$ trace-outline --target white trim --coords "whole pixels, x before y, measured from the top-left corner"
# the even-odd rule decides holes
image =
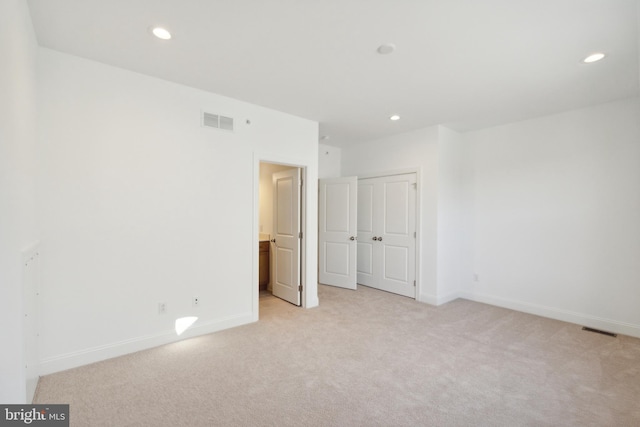
[[[463,292],[459,293],[460,297],[466,299],[536,315],[598,329],[606,331],[630,336],[640,338],[640,325],[632,324],[571,311],[524,302],[475,292]]]
[[[442,305],[455,300],[461,297],[460,292],[453,292],[447,295],[439,297],[431,294],[420,294],[418,300],[420,302],[421,302],[436,306]]]
[[[442,305],[460,298],[460,292],[453,292],[446,295],[437,297],[437,304],[435,305]]]
[[[198,336],[204,335],[253,322],[251,313],[247,313],[194,325],[178,337],[174,330],[125,340],[52,357],[41,359],[40,364],[40,374],[45,375],[132,353]]]
[[[22,354],[22,364],[26,367],[23,372],[25,389],[19,391],[26,396],[26,402],[31,403],[35,394],[40,373],[40,360],[39,353],[40,349],[39,336],[42,329],[41,300],[39,296],[42,288],[41,283],[42,276],[41,269],[42,262],[40,241],[36,241],[21,252],[22,262],[21,281],[22,323],[21,327],[23,339]],[[31,276],[26,272],[31,271]],[[29,281],[30,276],[33,280]]]
[[[310,262],[308,257],[310,241],[309,236],[313,233],[317,234],[317,230],[310,230],[308,223],[308,201],[309,194],[307,188],[309,188],[308,171],[309,165],[306,159],[294,158],[271,153],[254,152],[253,211],[253,243],[252,267],[253,271],[252,279],[255,285],[252,289],[252,317],[256,322],[259,317],[259,291],[258,287],[259,267],[258,259],[259,229],[259,200],[260,162],[284,165],[300,168],[304,184],[301,191],[301,229],[303,236],[300,254],[301,258],[301,284],[303,288],[301,298],[302,308],[312,308],[318,306],[317,285],[313,286],[307,282],[308,267]]]
[[[419,176],[421,167],[415,167],[411,168],[406,168],[390,170],[377,172],[373,173],[359,174],[355,175],[359,179],[365,179],[381,177],[400,175],[414,173],[418,174],[417,179]]]
[[[418,301],[424,303],[435,306],[437,306],[437,298],[435,295],[429,294],[419,294]]]

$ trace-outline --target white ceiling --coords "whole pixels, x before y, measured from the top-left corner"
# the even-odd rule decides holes
[[[42,46],[264,106],[320,122],[320,134],[331,137],[324,142],[339,147],[441,123],[461,132],[639,95],[639,0],[28,0],[38,41]],[[148,27],[162,24],[174,34],[171,41],[160,41],[149,34]],[[596,64],[583,64],[580,60],[593,51],[605,51],[609,56]],[[380,55],[375,50],[382,43],[394,43],[398,49],[391,55]],[[402,115],[397,123],[387,120],[392,113]]]

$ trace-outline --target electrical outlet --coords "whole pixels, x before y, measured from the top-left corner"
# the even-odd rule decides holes
[[[198,307],[200,302],[199,298],[194,296],[192,300],[192,303],[193,307]]]
[[[158,303],[158,313],[161,314],[165,313],[166,311],[166,303]]]

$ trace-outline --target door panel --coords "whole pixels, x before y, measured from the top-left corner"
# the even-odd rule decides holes
[[[416,241],[414,233],[416,229],[416,174],[411,174],[398,175],[364,179],[360,180],[358,201],[359,219],[365,221],[363,225],[358,224],[358,237],[359,241],[358,252],[358,283],[391,292],[415,298],[415,255]]]
[[[367,286],[373,286],[375,277],[374,275],[373,262],[373,245],[370,243],[358,243],[358,251],[357,255],[358,259],[357,264],[357,283]]]
[[[388,234],[401,235],[406,236],[408,233],[408,214],[409,184],[405,181],[384,183],[384,208],[383,233]]]
[[[277,283],[284,286],[290,287],[294,285],[292,278],[293,251],[287,248],[277,247],[275,253],[276,251],[276,260],[275,262],[278,273],[277,278]]]
[[[274,229],[273,253],[275,258],[273,262],[274,269],[272,279],[272,294],[296,305],[301,304],[300,288],[300,170],[296,168],[273,174],[274,213],[273,217]]]
[[[356,259],[357,243],[356,238],[357,232],[356,228],[357,210],[357,177],[345,177],[341,178],[323,179],[319,181],[319,283],[351,289],[356,289]]]
[[[326,266],[325,270],[327,273],[345,276],[349,276],[349,253],[350,245],[347,243],[340,243],[326,242],[325,246]]]
[[[374,187],[372,183],[362,183],[361,181],[358,185],[358,192],[357,197],[358,208],[357,225],[358,233],[373,233],[373,189]]]
[[[275,192],[276,196],[276,211],[277,216],[275,217],[277,221],[276,234],[282,236],[292,237],[295,228],[294,219],[295,212],[292,211],[293,200],[293,178],[287,177],[283,177],[275,181],[276,188]]]
[[[348,182],[344,183],[337,182],[325,182],[325,202],[324,211],[325,213],[324,228],[326,232],[349,232],[350,222],[350,207],[349,205],[351,192],[354,191],[350,187]]]
[[[408,251],[406,247],[400,247],[388,245],[384,245],[384,280],[390,280],[397,281],[402,283],[407,282],[409,274],[407,270],[408,262]]]

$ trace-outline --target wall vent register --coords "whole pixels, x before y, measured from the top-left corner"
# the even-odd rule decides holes
[[[202,126],[224,130],[233,131],[234,129],[234,120],[233,118],[207,112],[203,112],[202,117]]]
[[[597,329],[588,327],[583,327],[582,330],[596,333],[612,337],[617,337],[617,334],[610,332]]]

